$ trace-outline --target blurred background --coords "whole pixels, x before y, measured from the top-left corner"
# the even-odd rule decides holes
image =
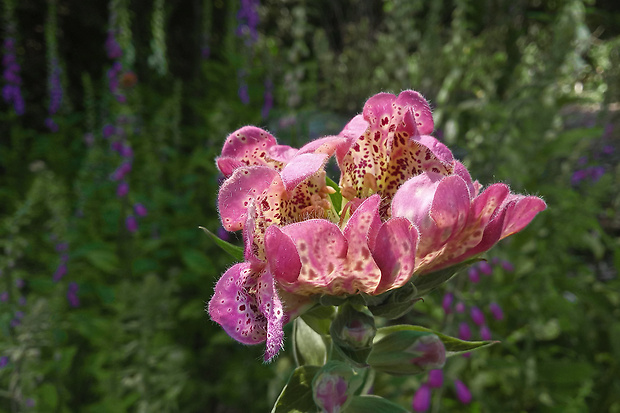
[[[238,244],[241,237],[221,230],[215,205],[219,179],[214,161],[228,133],[248,123],[268,128],[281,142],[297,146],[319,136],[338,132],[373,93],[417,89],[432,103],[436,124],[435,136],[445,142],[483,185],[498,181],[510,184],[513,191],[543,196],[549,207],[525,230],[487,253],[488,261],[456,277],[445,289],[433,292],[403,320],[471,339],[492,337],[502,343],[445,363],[443,386],[433,389],[431,412],[620,412],[620,164],[620,4],[615,0],[340,0],[156,0],[150,1],[2,0],[2,97],[0,101],[0,412],[267,412],[294,366],[289,348],[271,365],[261,364],[262,346],[247,347],[232,341],[203,311],[218,278],[232,262],[197,226],[201,225]],[[377,376],[374,391],[410,408],[414,393],[428,378]]]

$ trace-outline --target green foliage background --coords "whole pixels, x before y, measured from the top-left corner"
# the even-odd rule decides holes
[[[266,127],[282,142],[298,146],[318,136],[337,132],[373,93],[413,88],[423,93],[433,105],[437,131],[482,184],[504,181],[515,191],[543,196],[549,207],[526,230],[492,250],[489,256],[511,261],[515,271],[498,270],[475,286],[462,274],[446,287],[471,306],[500,302],[507,318],[490,326],[501,344],[448,362],[445,377],[462,379],[471,389],[475,400],[467,406],[460,405],[449,382],[434,395],[432,411],[620,412],[620,284],[617,273],[620,268],[620,133],[620,8],[613,0],[439,0],[435,1],[381,0],[347,1],[267,0],[260,3],[257,41],[248,47],[235,33],[240,2],[229,0],[83,2],[76,0],[4,0],[5,28],[14,22],[27,114],[18,117],[4,101],[0,107],[0,291],[9,293],[0,304],[0,353],[8,362],[0,370],[0,412],[215,412],[268,411],[292,369],[291,350],[285,351],[274,365],[262,365],[260,346],[246,347],[232,341],[203,311],[219,276],[232,262],[197,226],[216,231],[219,223],[215,205],[219,179],[213,161],[228,133],[248,123]],[[107,87],[106,72],[112,64],[104,50],[109,14],[115,12],[122,30],[124,68],[137,75],[137,85],[124,89],[128,102],[118,103]],[[110,176],[120,161],[102,135],[103,126],[120,122],[135,153],[128,197],[119,199]],[[47,104],[47,55],[56,40],[65,94],[60,112],[53,117],[60,129],[53,134],[44,126]],[[440,291],[432,293],[406,320],[456,334],[456,315],[443,316]],[[407,407],[422,377],[396,379],[378,376],[375,391]],[[606,169],[601,179],[571,184],[571,175],[582,166],[583,158]],[[123,224],[135,201],[144,204],[150,211],[133,234]],[[51,279],[61,260],[55,244],[68,242],[68,272],[59,283]],[[273,82],[274,107],[266,118],[261,117],[266,78]],[[238,97],[238,71],[246,72],[250,103],[244,105]],[[70,307],[66,297],[69,282],[78,283],[80,307]],[[208,59],[200,57],[205,41],[212,50]],[[599,155],[606,144],[616,150],[607,156]],[[84,143],[87,132],[95,136],[92,147]],[[24,312],[19,325],[12,324],[18,311]],[[57,27],[50,26],[52,12],[57,14]]]

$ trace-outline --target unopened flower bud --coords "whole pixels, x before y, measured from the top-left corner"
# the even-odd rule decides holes
[[[374,344],[371,352],[368,358],[368,363],[376,370],[390,374],[399,375],[417,374],[424,371],[428,370],[441,368],[445,362],[446,354],[445,348],[440,338],[433,333],[410,330],[403,330],[390,333]]]
[[[336,361],[331,361],[321,368],[312,381],[313,399],[322,412],[331,413],[337,413],[343,411],[356,390],[360,387],[363,382],[363,378],[352,368],[344,362]]]
[[[338,313],[331,325],[330,330],[334,345],[339,352],[355,364],[362,366],[365,365],[367,357],[370,352],[376,332],[374,318],[365,311],[358,311],[351,305],[346,303],[339,307]]]

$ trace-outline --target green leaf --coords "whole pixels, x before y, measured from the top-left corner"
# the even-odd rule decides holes
[[[297,318],[294,322],[294,332],[293,336],[294,344],[294,355],[298,366],[303,365],[309,365],[320,366],[324,365],[327,359],[327,348],[321,335],[316,332],[301,318]]]
[[[407,413],[408,410],[399,405],[381,397],[373,395],[366,395],[364,396],[356,396],[352,398],[350,403],[342,413]]]
[[[105,249],[98,249],[96,250],[90,250],[84,254],[85,258],[95,267],[100,270],[108,274],[116,273],[119,265],[119,261],[117,255],[113,251]]]
[[[375,337],[375,342],[376,342],[391,333],[399,331],[414,331],[431,333],[437,335],[444,345],[446,350],[446,355],[451,356],[464,353],[484,347],[491,346],[499,341],[466,341],[446,335],[424,327],[411,325],[397,325],[387,327],[379,328]]]
[[[295,369],[275,403],[271,413],[304,413],[318,411],[313,399],[312,386],[312,381],[316,374],[321,369],[316,366],[301,366]]]
[[[343,198],[339,187],[337,183],[328,177],[326,177],[326,184],[336,190],[336,193],[332,194],[330,194],[330,198],[333,206],[338,213],[341,211],[342,205],[342,198]]]
[[[318,305],[301,315],[301,317],[309,327],[313,329],[317,333],[324,336],[329,336],[329,330],[333,319],[335,315],[335,308],[332,306],[326,306]]]
[[[239,246],[234,245],[221,239],[206,228],[199,226],[200,230],[201,229],[213,239],[218,246],[230,255],[237,261],[244,261],[244,255],[243,248]]]

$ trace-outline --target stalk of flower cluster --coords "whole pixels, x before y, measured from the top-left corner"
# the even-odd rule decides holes
[[[7,0],[5,2],[4,25],[5,29],[3,35],[4,35],[2,55],[2,63],[4,84],[2,88],[2,96],[5,102],[12,105],[15,112],[19,117],[25,113],[25,104],[21,89],[22,80],[20,75],[21,67],[18,61],[16,51],[16,23],[14,13],[15,6],[13,1]]]

